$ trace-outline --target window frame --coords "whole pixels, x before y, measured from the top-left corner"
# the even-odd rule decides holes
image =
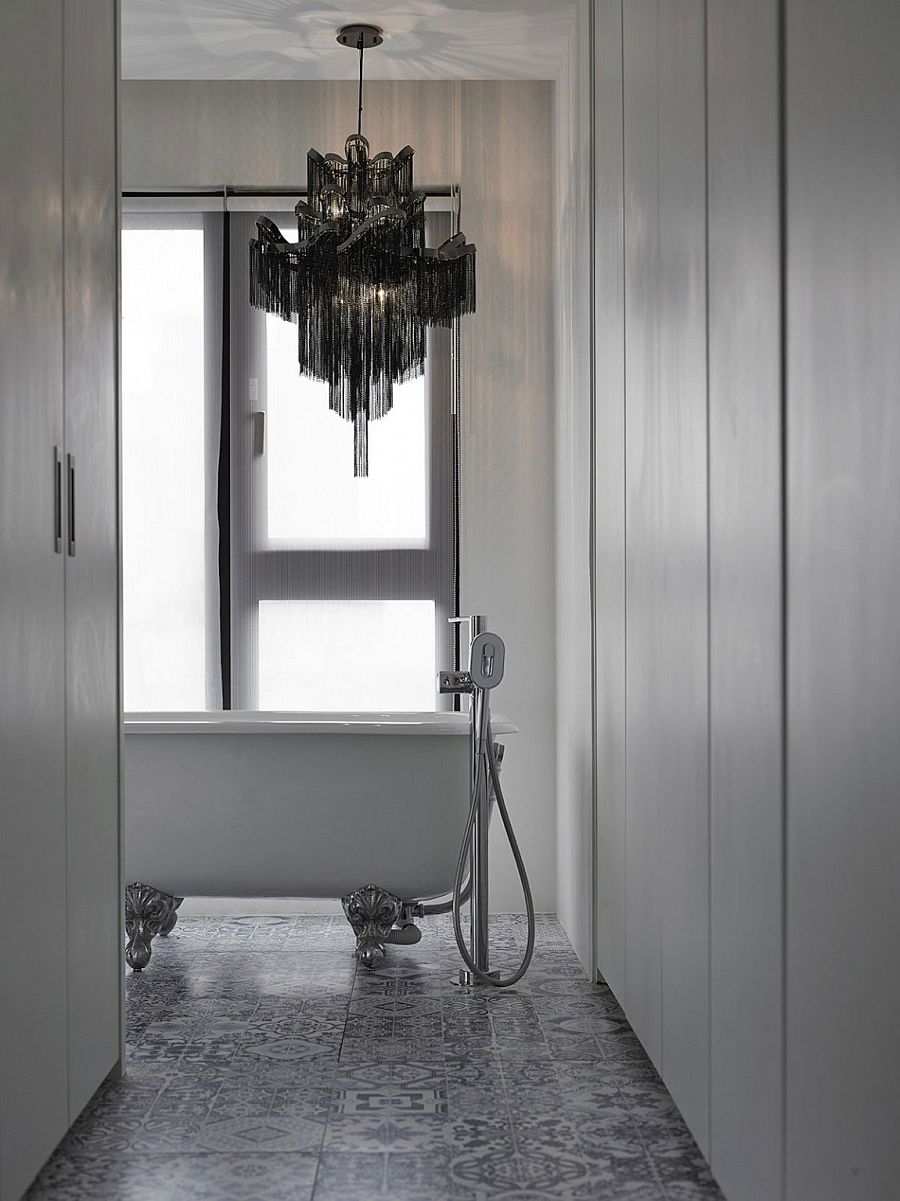
[[[429,329],[425,368],[428,444],[428,534],[426,546],[318,547],[265,546],[265,454],[259,454],[257,412],[265,412],[265,314],[249,306],[249,241],[261,211],[277,221],[294,220],[293,213],[271,195],[244,196],[218,210],[208,196],[143,193],[126,197],[126,214],[148,224],[162,211],[172,220],[182,216],[191,224],[202,213],[205,250],[205,310],[210,322],[207,343],[208,383],[204,400],[207,415],[206,490],[210,528],[207,544],[207,706],[209,711],[256,710],[258,698],[258,617],[260,600],[424,599],[435,603],[435,669],[456,663],[455,628],[448,619],[455,615],[458,584],[458,452],[459,424],[454,367],[458,354],[457,329]],[[427,213],[429,243],[438,243],[452,233],[453,215],[446,198],[440,197]],[[453,709],[453,698],[439,695],[435,687],[434,709]],[[257,380],[254,396],[250,381]]]
[[[223,212],[210,210],[207,206],[125,200],[121,219],[120,237],[134,230],[201,230],[203,237],[203,342],[204,379],[203,400],[204,451],[204,506],[205,522],[204,545],[205,619],[205,694],[207,711],[221,711],[223,706],[218,562],[219,525],[217,519],[217,465],[221,419],[222,387],[222,360],[221,349],[223,302]]]
[[[267,543],[265,524],[265,453],[259,444],[259,413],[266,413],[265,360],[265,312],[233,303],[231,307],[231,523],[232,566],[231,621],[232,631],[231,686],[232,704],[235,709],[257,709],[258,698],[259,603],[271,600],[429,600],[435,604],[435,669],[452,662],[453,570],[454,540],[452,507],[454,439],[451,393],[451,329],[428,330],[425,368],[426,442],[428,447],[427,484],[428,537],[425,547],[382,546],[337,548],[274,546]],[[249,296],[249,258],[239,252],[254,234],[256,214],[238,213],[232,215],[230,284],[231,296]],[[450,213],[427,214],[429,241],[439,241],[450,234]],[[270,209],[263,214],[282,226],[295,219],[291,211]],[[434,706],[437,711],[452,708],[451,698],[438,694],[435,686]]]

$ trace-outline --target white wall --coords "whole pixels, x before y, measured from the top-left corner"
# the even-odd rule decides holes
[[[507,675],[495,698],[495,707],[521,726],[504,764],[504,784],[540,911],[556,909],[554,561],[554,497],[552,227],[552,84],[540,81],[372,82],[367,85],[364,130],[375,149],[414,146],[418,185],[461,183],[463,229],[478,248],[478,312],[462,324],[462,611],[484,612],[508,645]],[[129,81],[122,84],[122,152],[124,188],[219,185],[290,186],[304,183],[307,148],[339,151],[356,122],[356,89],[354,83],[294,81]],[[522,899],[497,825],[494,832],[492,906],[497,911],[520,911]]]
[[[589,9],[586,0],[578,0],[557,90],[554,116],[556,195],[555,229],[557,269],[556,282],[556,510],[557,772],[557,911],[586,971],[591,973],[593,954],[593,752],[590,539],[592,404],[591,355],[591,158]]]
[[[463,230],[478,247],[478,311],[464,326],[462,353],[462,399],[463,409],[461,550],[462,612],[484,612],[507,644],[506,676],[493,701],[496,711],[512,716],[521,729],[503,764],[504,788],[529,871],[537,909],[555,912],[555,679],[553,550],[554,536],[552,232],[549,166],[551,159],[551,86],[548,82],[485,82],[462,83],[461,181]],[[497,821],[493,834],[493,908],[522,909],[521,893]]]

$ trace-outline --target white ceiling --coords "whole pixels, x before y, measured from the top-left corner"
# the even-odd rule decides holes
[[[355,53],[335,43],[338,27],[359,20],[384,28],[385,44],[366,53],[366,78],[415,79],[481,78],[555,78],[572,18],[573,0],[392,0],[388,3],[364,0],[349,4],[287,0],[122,0],[123,76],[136,79],[355,79],[359,63]]]

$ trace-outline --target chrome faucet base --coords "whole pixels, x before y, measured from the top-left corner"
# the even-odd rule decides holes
[[[451,983],[457,986],[469,988],[474,987],[492,987],[486,980],[478,976],[473,972],[464,968],[459,970],[457,977],[451,978]],[[500,979],[500,972],[495,970],[482,973],[482,977],[486,975],[492,980]]]

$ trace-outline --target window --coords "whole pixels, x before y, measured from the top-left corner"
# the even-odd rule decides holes
[[[206,543],[207,535],[205,445],[211,435],[206,410],[206,356],[205,235],[203,218],[185,215],[178,218],[132,218],[122,233],[122,456],[124,660],[124,697],[126,709],[202,709],[207,707],[206,627],[207,623]]]
[[[352,426],[329,410],[326,384],[298,376],[295,326],[249,306],[248,248],[257,212],[126,215],[123,236],[123,461],[125,577],[125,697],[128,710],[228,708],[307,711],[429,710],[445,705],[434,689],[436,670],[451,661],[454,564],[453,492],[454,432],[450,401],[450,333],[441,329],[430,334],[425,376],[396,387],[394,409],[370,428],[370,476],[353,479]],[[431,241],[448,236],[448,214],[431,214]],[[269,212],[289,237],[296,237],[292,213]],[[222,433],[227,453],[219,458]]]

